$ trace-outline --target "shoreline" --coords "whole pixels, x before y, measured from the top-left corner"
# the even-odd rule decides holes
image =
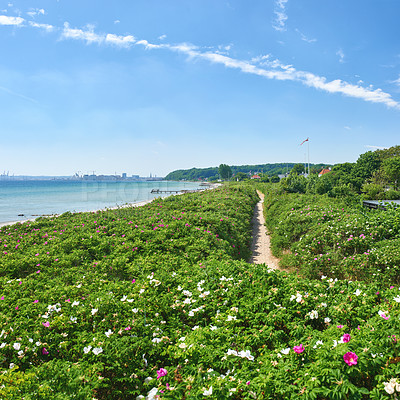
[[[188,192],[182,192],[180,193],[170,194],[165,196],[157,197],[152,198],[154,199],[142,200],[131,203],[127,203],[120,205],[114,205],[114,206],[97,209],[83,211],[71,212],[74,213],[81,213],[86,212],[90,213],[100,211],[115,210],[121,208],[134,207],[138,207],[143,206],[150,203],[156,199],[159,198],[163,199],[170,196],[180,195]],[[40,215],[33,218],[29,218],[19,221],[0,222],[0,229],[5,226],[9,226],[17,224],[23,224],[29,222],[34,222],[37,218],[44,217],[50,218],[51,217],[57,217],[62,214],[52,214],[50,215]],[[203,190],[215,189],[221,185],[219,184],[212,184],[207,188]]]
[[[128,203],[121,205],[116,205],[111,207],[107,207],[98,209],[84,211],[72,212],[73,214],[78,213],[85,213],[83,212],[90,213],[100,211],[115,210],[115,209],[131,207],[138,207],[143,206],[153,201],[156,198],[149,200],[143,200],[136,202],[132,203]],[[52,214],[50,215],[40,215],[33,218],[29,218],[24,220],[19,221],[1,222],[0,223],[0,229],[5,226],[8,226],[18,224],[23,224],[29,222],[34,222],[37,218],[46,217],[46,218],[57,217],[61,215],[62,214]]]

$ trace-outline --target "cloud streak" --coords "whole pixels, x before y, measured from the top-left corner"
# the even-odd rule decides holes
[[[288,18],[288,17],[286,13],[286,5],[288,1],[289,0],[276,0],[275,3],[275,8],[274,13],[275,15],[275,19],[273,23],[273,28],[278,31],[282,32],[286,30],[286,22]]]
[[[365,147],[373,150],[383,150],[389,148],[387,147],[382,146],[370,145],[365,145]]]
[[[186,54],[191,58],[203,59],[216,64],[221,64],[228,68],[237,69],[244,73],[256,75],[269,79],[285,81],[294,81],[299,82],[306,86],[310,87],[333,94],[338,93],[348,97],[358,98],[368,102],[377,103],[381,103],[391,108],[400,109],[400,104],[392,98],[390,94],[384,92],[379,88],[374,90],[370,87],[364,87],[359,85],[355,85],[339,79],[328,81],[325,77],[316,75],[310,72],[297,70],[291,65],[284,65],[278,60],[271,59],[269,55],[254,59],[251,62],[235,59],[228,56],[213,52],[202,52],[197,48],[187,44],[179,45],[151,45],[146,41],[146,48],[167,48],[171,50]],[[137,43],[142,44],[143,41]]]
[[[4,91],[5,92],[14,96],[18,97],[36,104],[38,104],[38,101],[34,99],[16,92],[13,91],[5,87],[0,86],[0,90]]]
[[[68,22],[65,22],[61,37],[64,39],[69,39],[80,40],[86,42],[86,44],[99,44],[97,45],[106,44],[113,45],[119,47],[129,47],[137,41],[132,35],[121,36],[113,34],[98,34],[94,32],[94,28],[88,25],[86,30],[71,28]]]
[[[302,41],[304,41],[308,43],[313,43],[317,41],[318,40],[314,38],[312,39],[311,39],[305,36],[299,29],[295,29],[296,32],[299,33],[300,36]]]
[[[244,73],[255,75],[268,79],[284,81],[295,81],[312,88],[333,94],[338,93],[348,97],[358,98],[367,102],[377,103],[381,103],[391,108],[400,109],[400,104],[393,99],[390,94],[384,92],[380,89],[375,89],[349,83],[340,79],[329,81],[324,76],[319,76],[309,72],[297,70],[291,65],[282,64],[279,60],[273,59],[269,56],[265,56],[253,59],[252,61],[246,61],[233,58],[218,52],[204,51],[193,45],[185,43],[179,44],[153,44],[146,40],[136,40],[132,35],[124,36],[120,36],[109,34],[96,34],[91,26],[86,30],[70,28],[69,24],[65,22],[62,37],[66,39],[84,40],[88,45],[94,43],[101,44],[110,44],[122,47],[129,47],[133,45],[140,45],[149,50],[165,49],[186,55],[191,59],[201,59],[214,64],[219,64],[231,69],[236,69]],[[279,4],[285,4],[288,0],[279,0]]]
[[[249,61],[233,58],[226,54],[221,54],[220,50],[206,51],[191,44],[184,43],[178,44],[171,44],[165,43],[155,44],[145,40],[137,40],[133,35],[118,35],[110,33],[96,33],[93,26],[88,26],[84,29],[73,28],[65,21],[61,34],[61,39],[82,41],[89,45],[93,44],[114,46],[127,49],[133,46],[142,46],[147,50],[155,50],[162,49],[185,55],[191,60],[199,59],[231,69],[235,69],[243,73],[254,75],[273,80],[298,82],[305,86],[333,94],[341,94],[345,96],[360,99],[367,102],[384,104],[388,107],[400,110],[400,103],[394,100],[390,94],[379,89],[373,89],[372,86],[366,87],[356,84],[349,83],[340,79],[330,80],[323,76],[319,76],[311,72],[297,70],[293,65],[286,65],[268,55],[255,58]],[[0,15],[0,24],[7,25],[22,25],[25,20],[19,17],[11,17]],[[57,29],[51,25],[41,24],[30,22],[29,26],[48,30]],[[278,0],[276,4],[284,8],[288,0]]]
[[[36,28],[43,29],[49,32],[54,30],[56,28],[53,25],[37,23],[32,21],[29,21],[29,25],[32,27]]]

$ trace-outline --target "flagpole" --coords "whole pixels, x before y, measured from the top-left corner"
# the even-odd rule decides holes
[[[303,141],[300,145],[300,146],[304,144],[306,142],[307,142],[308,154],[308,177],[310,174],[310,165],[309,148],[309,137],[307,137],[307,139]],[[305,156],[305,171],[307,167],[306,153]],[[305,172],[307,172],[306,170]]]

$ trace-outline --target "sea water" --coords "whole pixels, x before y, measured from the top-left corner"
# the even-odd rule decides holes
[[[151,200],[157,197],[164,197],[169,193],[150,193],[154,188],[163,191],[195,190],[199,188],[199,184],[194,182],[150,181],[135,182],[131,181],[96,181],[48,180],[26,180],[22,181],[14,180],[0,181],[0,223],[21,221],[45,215],[61,214],[68,211],[73,212],[90,211],[124,205],[125,204]]]

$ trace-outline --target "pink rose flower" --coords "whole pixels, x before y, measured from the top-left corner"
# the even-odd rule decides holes
[[[303,344],[298,345],[300,346],[294,346],[293,349],[295,353],[299,354],[303,352],[305,350]]]
[[[161,379],[160,378],[167,375],[167,370],[163,368],[159,368],[161,369],[157,370],[157,379]]]
[[[343,357],[345,362],[350,366],[358,364],[357,363],[358,357],[355,353],[351,352],[347,352]]]
[[[350,341],[351,337],[351,335],[349,334],[344,334],[342,338],[343,342],[346,343]]]

